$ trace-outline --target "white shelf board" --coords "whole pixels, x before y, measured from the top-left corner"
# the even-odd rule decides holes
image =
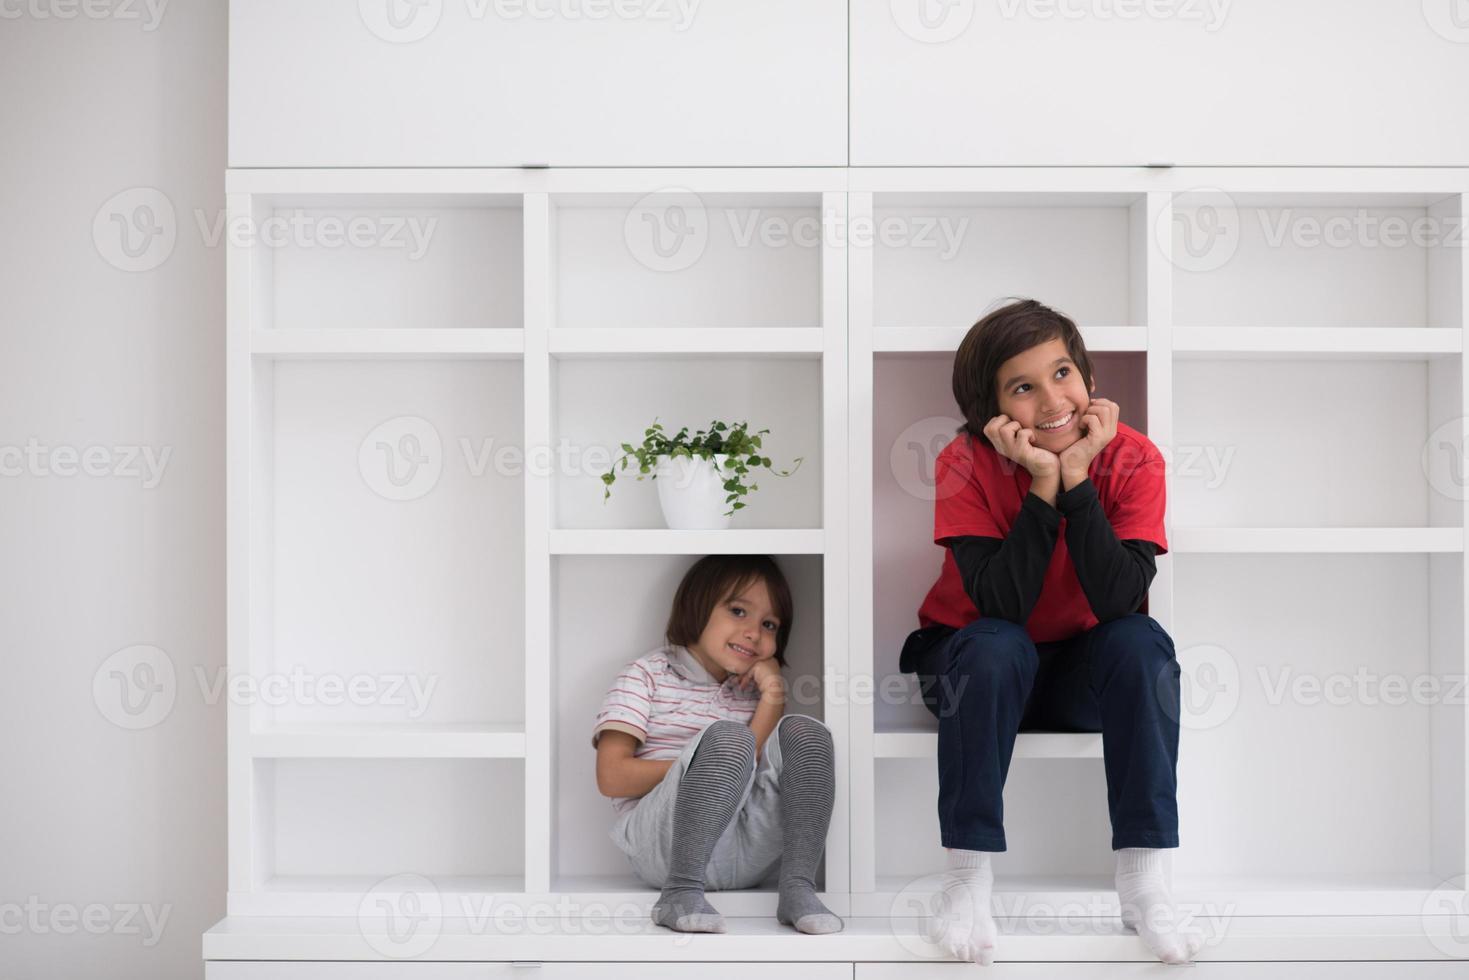
[[[1267,916],[1287,919],[1318,916],[1435,917],[1423,914],[1431,898],[1462,903],[1465,891],[1440,887],[1444,880],[1429,874],[1195,875],[1179,869],[1180,859],[1174,858],[1174,897],[1183,912],[1204,915]],[[994,885],[995,913],[1024,916],[1027,909],[1042,910],[1049,917],[1059,909],[1096,910],[1093,914],[1107,916],[1120,914],[1113,876],[1068,876],[1010,875],[997,871]],[[852,896],[853,915],[885,915],[894,909],[895,903],[924,883],[928,875],[916,869],[912,876],[878,875],[876,892]]]
[[[749,962],[884,962],[921,963],[944,959],[943,953],[922,939],[927,924],[917,917],[882,914],[847,917],[841,933],[808,937],[768,916],[736,917],[719,904],[725,893],[713,893],[710,900],[726,914],[726,933],[676,935],[647,917],[614,912],[597,919],[566,918],[513,898],[505,917],[490,915],[439,919],[432,944],[414,961]],[[1221,923],[1199,923],[1207,941],[1197,961],[1448,960],[1430,937],[1453,949],[1453,916],[1397,916],[1342,916],[1232,917]],[[385,960],[382,937],[371,943],[355,916],[312,918],[248,917],[231,914],[203,935],[203,955],[206,960]],[[1163,970],[1138,936],[1113,918],[999,917],[998,961],[1139,962]]]
[[[728,199],[764,203],[793,195],[805,195],[809,201],[824,191],[839,192],[846,190],[845,168],[815,167],[677,167],[551,168],[409,167],[353,168],[332,167],[276,168],[233,167],[226,170],[226,192],[295,199],[325,195],[399,196],[403,198],[478,199],[488,204],[501,203],[506,195],[514,197],[529,193],[587,195],[592,201],[624,200],[675,187],[703,195],[726,195]],[[555,206],[567,206],[568,202],[558,198]]]
[[[1232,911],[1235,916],[1303,917],[1308,916],[1420,916],[1431,901],[1464,902],[1465,891],[1446,887],[1438,876],[1427,874],[1196,875],[1178,870],[1175,862],[1174,894],[1182,909],[1196,915]],[[623,911],[644,918],[659,892],[630,876],[557,876],[549,893],[527,893],[519,876],[455,876],[430,874],[443,915],[478,915],[500,903],[509,901],[519,908],[560,907],[568,920]],[[227,912],[233,916],[355,916],[363,896],[369,892],[393,902],[399,893],[383,890],[385,875],[275,876],[259,892],[230,894]],[[1033,911],[1045,919],[1066,908],[1091,916],[1117,916],[1118,901],[1112,876],[1000,874],[996,876],[994,894],[996,914],[1024,918]],[[915,869],[912,875],[879,875],[875,893],[819,893],[827,907],[842,916],[889,916],[926,887],[937,871]],[[711,900],[726,916],[774,916],[778,896],[771,881],[764,887],[711,893]],[[611,959],[632,958],[620,952]]]
[[[1454,553],[1464,551],[1464,529],[1456,527],[1325,527],[1321,528],[1219,527],[1185,527],[1171,529],[1168,534],[1171,553],[1264,553],[1287,554],[1339,553]]]
[[[276,875],[266,880],[265,891],[282,893],[315,893],[349,895],[360,895],[372,890],[384,880],[376,875]],[[523,882],[519,876],[481,875],[427,875],[441,894],[481,894],[507,891],[522,888]]]
[[[900,190],[875,188],[875,208],[898,210],[902,209],[1001,208],[1107,208],[1122,209],[1134,205],[1144,197],[1146,192],[1141,190],[1109,190],[985,189],[963,190],[934,189],[949,185],[940,177],[925,190]]]
[[[745,356],[786,355],[819,356],[824,349],[825,339],[820,327],[782,328],[758,327],[740,328],[551,328],[548,348],[553,355],[594,355],[735,354]]]
[[[954,353],[972,325],[955,327],[882,327],[875,330],[874,351],[881,353],[894,352]],[[1142,352],[1147,350],[1147,328],[1142,326],[1081,326],[1080,330],[1088,351],[1123,351]]]
[[[428,329],[400,328],[394,329],[340,328],[275,330],[255,328],[251,334],[251,354],[278,359],[299,358],[442,356],[519,357],[524,351],[524,331],[520,329],[489,328]]]
[[[436,195],[484,197],[489,204],[504,196],[535,192],[558,194],[645,194],[675,186],[699,193],[791,194],[827,191],[876,192],[886,202],[902,191],[926,203],[941,194],[964,206],[1122,206],[1151,190],[1186,195],[1192,188],[1223,187],[1238,204],[1254,206],[1273,201],[1308,206],[1336,205],[1423,206],[1459,191],[1463,178],[1440,167],[1285,167],[1189,166],[1166,171],[1128,166],[852,166],[846,167],[575,167],[540,169],[513,167],[388,167],[366,168],[288,167],[232,167],[225,170],[226,192],[276,196],[357,194],[421,196]]]
[[[249,892],[231,892],[228,897],[228,914],[252,916],[262,915],[303,916],[321,915],[356,916],[363,897],[370,892],[389,901],[396,901],[401,893],[384,887],[385,881],[395,876],[395,871],[386,870],[380,875],[276,875],[268,878],[262,888]],[[484,899],[524,893],[524,878],[517,875],[490,876],[427,875],[437,890],[445,914],[462,908],[479,909]]]
[[[315,725],[277,726],[254,732],[250,735],[250,755],[256,758],[524,758],[526,751],[525,732],[520,725],[434,724],[395,723],[391,724]]]
[[[1171,334],[1173,350],[1185,358],[1199,358],[1214,355],[1254,356],[1276,358],[1318,358],[1371,356],[1383,358],[1422,358],[1460,354],[1463,350],[1463,335],[1461,330],[1438,328],[1357,328],[1334,330],[1293,327],[1198,327],[1174,329]]]
[[[1017,736],[1012,758],[1074,759],[1102,757],[1102,737],[1100,733],[1019,732]],[[875,758],[888,759],[909,758],[935,760],[937,753],[937,732],[929,730],[875,732],[873,743]]]
[[[564,898],[584,908],[601,908],[636,907],[639,911],[650,910],[660,891],[647,886],[631,874],[621,875],[558,875],[551,880],[554,891],[552,898]],[[737,916],[775,916],[779,897],[777,883],[773,874],[770,879],[752,888],[718,892],[718,907],[722,914]],[[850,909],[848,896],[820,890],[818,896],[835,914],[846,915]]]
[[[550,551],[556,555],[667,555],[742,554],[822,554],[824,547],[824,530],[801,528],[797,529],[735,529],[713,530],[627,529],[557,529],[550,531]]]
[[[473,876],[425,875],[435,886],[443,915],[472,914],[494,902],[514,899],[527,905],[563,903],[572,917],[620,908],[633,909],[645,917],[660,893],[629,874],[619,875],[557,876],[549,893],[527,893],[523,879],[517,876]],[[228,912],[237,915],[355,915],[362,896],[369,892],[393,900],[400,893],[383,889],[383,877],[364,875],[339,875],[331,876],[274,876],[260,892],[231,894]],[[774,916],[779,899],[774,876],[765,886],[720,893],[720,911],[730,915]],[[820,896],[837,914],[846,914],[850,907],[848,896],[821,891]]]

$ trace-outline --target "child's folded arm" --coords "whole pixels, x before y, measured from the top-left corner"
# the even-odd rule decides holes
[[[760,758],[768,739],[784,713],[785,696],[783,687],[771,694],[762,693],[754,715],[749,722],[749,726],[756,736],[756,760]]]
[[[1060,513],[1033,494],[1027,494],[1020,511],[1007,536],[1003,539],[979,536],[957,536],[949,540],[965,591],[982,616],[998,618],[1024,626],[1041,594],[1046,573],[1059,536]]]
[[[633,753],[642,739],[613,722],[598,728],[593,737],[597,752],[596,777],[599,792],[608,797],[641,797],[656,786],[676,760],[648,760],[636,758]]]
[[[1098,622],[1108,622],[1136,611],[1145,598],[1156,572],[1155,553],[1158,549],[1157,543],[1143,539],[1119,539],[1103,510],[1094,485],[1087,479],[1057,496],[1057,506],[1067,520],[1066,541],[1078,580]]]

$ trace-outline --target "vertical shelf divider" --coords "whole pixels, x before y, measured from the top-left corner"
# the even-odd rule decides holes
[[[550,892],[554,806],[552,770],[554,755],[552,720],[553,691],[551,582],[550,569],[551,473],[538,471],[538,447],[551,448],[552,411],[549,343],[552,303],[551,209],[547,192],[533,192],[523,197],[524,333],[523,377],[524,453],[524,481],[525,697],[524,822],[525,833],[524,890],[529,893]]]
[[[227,307],[226,311],[226,676],[252,675],[251,648],[253,558],[252,478],[252,363],[250,341],[255,294],[253,273],[259,258],[249,246],[226,238]],[[227,703],[228,860],[227,891],[231,897],[252,890],[257,876],[255,849],[254,766],[249,754],[250,708],[232,701]],[[252,195],[230,191],[226,203],[230,226],[251,220]]]
[[[1459,877],[1458,887],[1462,893],[1469,886],[1469,813],[1469,709],[1460,704],[1450,724],[1451,738],[1431,740],[1435,750],[1443,753],[1451,745],[1458,751],[1448,751],[1444,763],[1446,780],[1453,793],[1451,819],[1439,822],[1449,826],[1448,860],[1452,875]],[[1458,327],[1461,333],[1469,326],[1469,242],[1464,241],[1469,231],[1469,194],[1459,193],[1446,206],[1456,224],[1458,244],[1453,253],[1456,276]],[[1469,550],[1462,550],[1450,556],[1458,571],[1458,616],[1453,620],[1451,670],[1462,677],[1469,676],[1469,569]],[[1456,359],[1459,372],[1461,418],[1469,422],[1469,353],[1462,350]],[[1457,503],[1464,527],[1469,528],[1469,493]],[[1461,438],[1460,450],[1467,442]],[[1465,908],[1462,899],[1457,907]]]
[[[1450,699],[1434,707],[1430,725],[1430,762],[1434,791],[1431,803],[1430,864],[1443,883],[1457,877],[1456,887],[1462,896],[1469,870],[1469,717],[1463,704]],[[1469,671],[1469,551],[1428,556],[1430,672],[1437,677],[1464,677]],[[1438,254],[1429,256],[1428,285],[1429,327],[1463,332],[1469,325],[1469,248],[1463,240],[1469,212],[1469,195],[1459,193],[1428,207],[1433,226],[1444,230]],[[1446,361],[1428,364],[1429,436],[1457,416],[1460,424],[1449,428],[1460,440],[1450,451],[1462,454],[1469,445],[1469,358],[1462,352]],[[1458,499],[1429,500],[1428,523],[1469,526],[1469,488],[1459,483]],[[1465,469],[1463,456],[1448,461],[1451,473]],[[1426,447],[1431,453],[1442,447]]]
[[[1176,458],[1174,439],[1173,275],[1173,191],[1150,191],[1131,208],[1132,232],[1130,236],[1134,248],[1132,302],[1134,319],[1145,325],[1147,331],[1146,354],[1147,437],[1165,454],[1165,497],[1169,501],[1165,527],[1171,553],[1157,557],[1155,576],[1148,593],[1148,613],[1174,639],[1176,650],[1182,652],[1175,612],[1175,585],[1171,515],[1174,511],[1175,492],[1172,460]],[[1182,848],[1174,853],[1174,872],[1187,871],[1187,849]],[[1180,731],[1179,769],[1187,773],[1186,734]],[[1180,773],[1175,799],[1180,811],[1188,780]]]
[[[1173,361],[1172,193],[1164,190],[1148,193],[1131,208],[1134,283],[1131,298],[1134,320],[1140,317],[1147,330],[1146,357],[1147,433],[1149,440],[1164,450],[1168,465],[1165,477],[1166,499],[1174,499],[1173,473],[1174,441]],[[1170,554],[1158,557],[1156,575],[1149,591],[1148,613],[1176,638],[1174,582],[1170,526],[1164,533],[1170,536]]]
[[[847,259],[848,284],[847,351],[848,449],[846,493],[851,520],[849,530],[848,659],[852,677],[863,676],[875,679],[876,663],[874,644],[873,502],[874,256],[871,237],[847,235]],[[851,851],[850,891],[856,896],[876,892],[875,769],[875,705],[853,702],[849,709],[849,750],[848,755]],[[872,192],[857,192],[847,195],[848,227],[871,228],[874,217]]]
[[[848,554],[849,525],[848,402],[849,357],[847,240],[849,227],[847,194],[843,192],[823,192],[821,199],[821,311],[823,334],[822,385],[823,506],[823,664],[826,724],[833,733],[836,758],[850,757],[853,665],[849,634],[851,593],[848,584],[851,565]],[[830,894],[848,894],[851,862],[851,796],[848,772],[837,767],[833,815],[827,838],[825,889]],[[840,698],[835,697],[836,688],[830,681],[834,673],[843,679]],[[838,241],[833,234],[838,228],[842,233]]]

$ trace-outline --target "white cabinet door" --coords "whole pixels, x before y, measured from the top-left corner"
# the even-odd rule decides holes
[[[229,163],[233,167],[350,166],[568,166],[843,165],[846,161],[846,0],[433,0],[232,0],[230,7]]]
[[[1469,156],[1469,127],[1462,125],[1462,93],[1469,91],[1469,2],[1459,0],[1385,3],[1369,0],[955,0],[852,0],[852,165],[1135,165],[1157,163],[1216,165],[1462,165]]]

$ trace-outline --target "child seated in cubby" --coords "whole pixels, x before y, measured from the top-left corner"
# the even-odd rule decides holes
[[[784,712],[785,686],[780,672],[793,614],[790,588],[778,566],[767,556],[704,556],[687,571],[676,590],[663,645],[626,665],[612,683],[594,723],[597,789],[612,800],[618,816],[610,835],[641,880],[662,892],[652,908],[653,921],[680,932],[726,932],[723,917],[706,901],[705,890],[753,887],[779,865],[777,920],[811,935],[840,931],[845,924],[818,899],[814,882],[834,804],[834,751],[831,733],[818,718]]]
[[[1164,460],[1146,435],[1120,422],[1118,404],[1096,396],[1089,355],[1073,320],[1033,300],[1018,300],[989,313],[970,329],[955,355],[952,386],[965,423],[936,459],[934,542],[945,548],[941,571],[918,611],[919,628],[906,639],[899,670],[918,674],[925,705],[938,719],[938,818],[947,858],[930,934],[956,958],[992,963],[997,934],[991,913],[991,853],[1006,851],[1001,797],[1018,730],[1101,732],[1117,888],[1123,920],[1164,963],[1187,962],[1203,944],[1194,930],[1181,928],[1172,896],[1171,853],[1179,846],[1176,795],[1180,678],[1172,637],[1145,611],[1157,554],[1166,553]]]

